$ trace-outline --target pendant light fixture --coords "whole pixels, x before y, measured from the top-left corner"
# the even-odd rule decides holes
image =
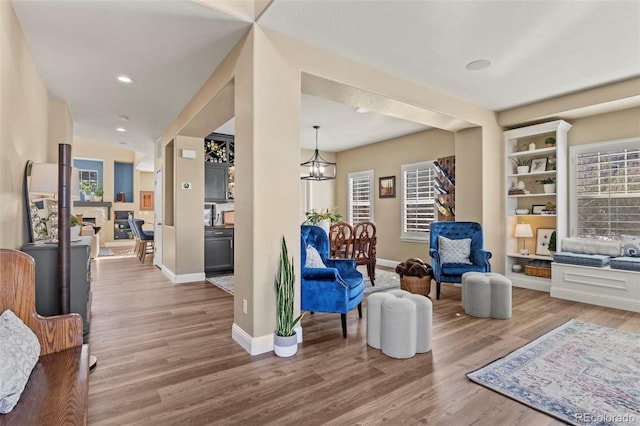
[[[319,125],[312,126],[314,127],[316,134],[316,142],[314,154],[308,161],[301,163],[301,167],[307,168],[306,173],[301,176],[301,180],[316,180],[320,181],[325,180],[335,179],[337,170],[336,163],[327,161],[320,156],[318,148],[318,133]]]

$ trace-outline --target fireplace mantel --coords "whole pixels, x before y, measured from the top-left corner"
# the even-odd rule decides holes
[[[88,202],[74,201],[74,207],[81,207],[94,208],[98,207],[107,208],[107,218],[111,217],[111,212],[112,202]]]

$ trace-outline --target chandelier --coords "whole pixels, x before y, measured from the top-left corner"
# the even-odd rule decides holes
[[[301,163],[301,167],[309,168],[307,172],[301,176],[301,180],[319,180],[317,181],[335,179],[337,170],[336,163],[327,161],[320,156],[318,148],[318,132],[319,126],[315,125],[314,127],[316,134],[316,142],[314,154],[308,161]]]

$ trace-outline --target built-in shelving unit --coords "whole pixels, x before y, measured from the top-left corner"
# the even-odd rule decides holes
[[[555,230],[558,244],[567,234],[567,206],[568,202],[567,185],[567,134],[572,126],[563,120],[549,122],[505,131],[505,215],[506,219],[505,240],[505,274],[515,286],[544,291],[550,291],[551,278],[529,275],[525,272],[527,265],[550,265],[553,258],[546,245],[549,240],[544,238],[551,230]],[[533,236],[529,238],[524,238],[524,245],[529,254],[522,254],[523,239],[514,237],[517,223],[525,223],[530,225]],[[542,184],[537,181],[552,177],[555,181],[555,190],[545,192]],[[517,172],[517,162],[524,162],[537,167],[526,172]],[[546,142],[550,138],[555,138],[555,144],[547,147]],[[521,272],[514,272],[514,265],[520,265]],[[540,235],[542,244],[538,244],[537,236]]]

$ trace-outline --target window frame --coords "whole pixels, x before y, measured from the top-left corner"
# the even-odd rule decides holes
[[[400,209],[401,207],[400,236],[402,241],[410,242],[429,243],[429,229],[423,232],[421,231],[405,231],[405,227],[407,210],[407,189],[405,173],[408,171],[414,171],[424,169],[428,169],[432,170],[431,179],[431,186],[433,192],[433,179],[435,176],[437,171],[432,160],[420,162],[401,165],[401,191],[402,195]],[[436,221],[435,193],[433,193],[433,205],[434,216],[430,223]]]
[[[374,170],[367,170],[366,171],[354,172],[348,173],[347,179],[348,189],[348,220],[351,225],[356,225],[353,221],[353,212],[352,208],[353,206],[352,179],[360,178],[364,177],[368,178],[369,182],[369,221],[374,222]]]
[[[569,182],[570,196],[569,204],[570,212],[569,216],[570,230],[570,236],[574,237],[578,236],[578,203],[577,160],[578,156],[586,153],[605,152],[633,148],[637,149],[640,145],[640,137],[633,137],[624,139],[578,145],[571,146],[569,150]],[[640,198],[640,191],[636,197]],[[620,236],[614,236],[614,238],[620,238]],[[613,197],[617,199],[622,197]]]

